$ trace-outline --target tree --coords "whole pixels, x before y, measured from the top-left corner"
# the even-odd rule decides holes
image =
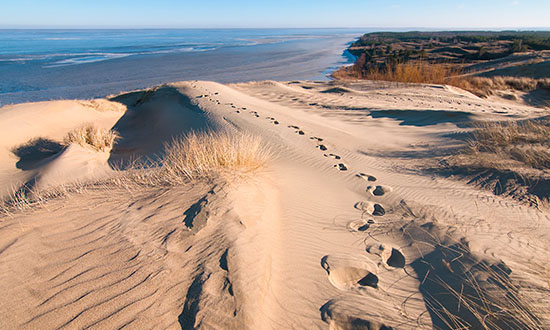
[[[479,49],[478,54],[478,58],[482,58],[487,52],[485,46],[481,46]]]

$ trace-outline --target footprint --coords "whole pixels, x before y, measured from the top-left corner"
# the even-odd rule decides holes
[[[378,320],[378,317],[359,312],[350,313],[350,306],[357,306],[357,301],[349,301],[337,298],[337,299],[330,300],[320,308],[322,320],[329,325],[328,329],[333,330],[393,330],[393,327]]]
[[[382,205],[373,202],[367,201],[360,201],[362,202],[357,202],[354,206],[356,209],[364,212],[371,215],[376,216],[381,216],[385,215],[385,210]]]
[[[346,258],[340,258],[328,255],[321,259],[321,265],[327,273],[330,281],[335,287],[341,290],[349,290],[366,289],[366,287],[378,288],[379,279],[375,272],[376,266],[367,260],[369,259],[358,260],[354,260]]]
[[[321,142],[325,139],[317,137],[313,136],[314,137],[310,137],[310,139],[315,140],[319,142]]]
[[[276,120],[272,122],[274,123],[273,124],[277,125],[280,123]]]
[[[363,219],[359,219],[361,220],[356,220],[351,222],[347,225],[348,229],[353,232],[363,232],[369,229],[371,225],[372,225],[376,222],[372,219],[367,219],[369,220]]]
[[[382,263],[384,266],[392,268],[405,268],[406,260],[402,252],[398,249],[385,244],[381,244],[377,245],[371,245],[366,248],[366,252],[377,255],[381,257]]]
[[[332,154],[324,154],[325,157],[328,157],[338,160],[342,158],[338,155],[334,154],[330,153]]]
[[[370,193],[374,196],[382,196],[392,191],[392,188],[388,186],[383,186],[379,185],[377,186],[371,186],[367,187],[366,191]]]
[[[341,171],[347,171],[348,169],[345,164],[341,163],[337,164],[333,166],[336,167]]]
[[[356,175],[358,177],[370,182],[375,182],[377,180],[374,176],[363,173],[360,173]]]
[[[305,135],[304,131],[300,130],[301,129],[297,126],[293,125],[289,125],[288,128],[290,128],[295,129],[297,134],[301,135]]]
[[[318,145],[317,147],[322,151],[326,151],[327,149],[327,147],[323,145]]]
[[[240,113],[240,111],[238,110],[234,111],[237,113]]]

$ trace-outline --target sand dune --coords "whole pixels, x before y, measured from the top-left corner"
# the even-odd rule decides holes
[[[25,210],[14,210],[0,219],[0,328],[13,329],[59,328],[258,329],[310,329],[525,328],[550,328],[550,289],[547,256],[550,213],[460,182],[420,171],[427,157],[464,142],[456,137],[470,129],[472,121],[543,116],[547,110],[514,103],[501,103],[479,98],[457,89],[440,86],[352,82],[336,85],[324,82],[256,82],[228,85],[190,80],[89,102],[65,101],[16,105],[0,109],[0,182],[5,196],[31,181],[51,187],[85,181],[93,184]],[[122,174],[111,169],[115,165],[123,167],[137,159],[162,160],[166,142],[192,131],[246,132],[261,137],[272,153],[268,166],[249,174],[222,177],[180,185],[119,185],[105,179]],[[121,138],[110,152],[98,152],[76,145],[62,146],[62,137],[86,122],[118,131]]]

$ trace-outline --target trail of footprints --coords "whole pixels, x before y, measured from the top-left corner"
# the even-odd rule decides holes
[[[260,118],[260,114],[256,111],[250,111],[245,107],[238,107],[233,103],[224,103],[224,105],[230,106],[238,114],[245,112],[249,113],[256,118]],[[222,102],[213,96],[219,95],[219,92],[211,93],[207,90],[205,90],[206,94],[202,94],[195,97],[196,98],[204,98],[221,106]],[[316,142],[316,148],[323,152],[328,152],[328,147],[322,143],[324,139],[313,135],[310,139]],[[294,130],[296,134],[301,136],[305,136],[306,134],[299,126],[293,125],[288,125],[287,127]],[[345,163],[338,163],[333,165],[333,167],[340,171],[346,171],[349,169]],[[341,156],[333,153],[324,153],[323,156],[329,158],[336,160],[341,160]],[[279,125],[281,123],[275,118],[269,116],[265,118],[275,125]],[[196,85],[192,85],[192,87],[196,88]]]
[[[377,287],[373,285],[374,273],[361,270],[360,271],[353,267],[343,267],[347,270],[342,274],[340,268],[333,266],[339,263],[334,257],[326,256],[321,263],[327,272],[332,283],[339,287],[342,281],[348,283],[350,279],[357,280],[354,285],[359,287],[366,286]],[[355,204],[354,208],[362,212],[361,219],[353,221],[348,224],[348,229],[353,232],[365,232],[372,226],[376,224],[375,217],[382,217],[387,213],[381,203],[370,201],[360,201]],[[380,255],[382,259],[382,264],[389,267],[400,268],[404,267],[404,257],[398,249],[388,247],[381,245],[376,249],[371,247],[367,248],[367,253]],[[383,185],[378,185],[374,184],[377,180],[374,176],[363,173],[359,173],[355,176],[366,181],[370,184],[366,187],[366,193],[375,199],[383,196],[392,191],[391,187]],[[323,138],[311,135],[310,139],[316,143],[316,148],[323,152],[323,156],[329,158],[337,160],[341,160],[341,156],[333,153],[327,153],[328,149],[324,142]],[[236,113],[247,112],[258,119],[261,115],[256,111],[250,111],[245,107],[238,107],[232,103],[224,103],[235,110]],[[293,125],[288,125],[287,127],[294,130],[297,135],[303,136],[307,134],[299,126]],[[347,171],[348,167],[345,163],[341,162],[332,166],[341,171]],[[221,104],[219,100],[210,98],[212,94],[198,95],[197,98],[206,98],[210,101]],[[269,116],[265,118],[275,125],[281,124],[276,118]],[[212,95],[218,95],[217,92]]]
[[[319,150],[324,152],[328,150],[327,146],[322,143],[324,139],[313,135],[310,139],[316,142],[316,146]],[[293,125],[288,125],[287,127],[294,130],[296,134],[302,136],[307,134],[299,126]],[[229,105],[236,110],[234,111],[239,114],[248,110],[246,107],[241,107],[239,108],[232,103],[227,103],[224,105]],[[333,153],[324,153],[323,156],[329,158],[337,160],[341,160],[341,156]],[[343,163],[338,163],[332,166],[336,168],[340,171],[347,171],[348,167]],[[280,123],[277,119],[273,117],[267,116],[265,118],[275,125],[279,125]],[[257,118],[261,117],[257,111],[248,111],[252,115]],[[201,95],[196,98],[208,97],[210,95]],[[216,102],[219,104],[221,103],[217,100],[209,99],[211,101]]]
[[[366,290],[379,290],[379,282],[378,271],[380,266],[388,270],[404,269],[406,262],[405,257],[399,249],[383,243],[378,243],[366,246],[366,253],[379,257],[379,263],[374,262],[368,258],[359,259],[342,256],[327,255],[321,259],[321,265],[327,273],[330,283],[340,290],[362,293]],[[375,184],[378,178],[364,173],[359,173],[355,176],[367,182],[366,193],[372,200],[355,202],[354,208],[361,212],[361,218],[350,222],[347,226],[348,230],[355,233],[366,232],[377,223],[377,219],[382,219],[386,214],[385,208],[376,200],[392,192],[391,186]],[[323,156],[336,160],[341,160],[341,156],[329,152],[323,138],[311,135],[310,139],[316,143],[316,148],[323,152]],[[261,117],[257,111],[250,111],[245,107],[238,107],[231,103],[225,103],[235,109],[235,113],[247,112],[257,118]],[[288,125],[288,129],[293,129],[297,135],[303,136],[307,134],[297,125]],[[348,171],[346,163],[341,162],[332,166],[341,171]],[[264,117],[275,125],[281,124],[275,117]],[[220,100],[208,99],[219,104]],[[207,97],[211,95],[201,95],[196,98]]]
[[[379,268],[389,271],[404,269],[406,265],[406,259],[400,249],[387,244],[378,242],[366,246],[366,253],[372,256],[376,256],[377,262],[366,256],[359,258],[352,256],[327,255],[321,259],[321,266],[326,271],[330,283],[339,290],[349,292],[353,294],[370,294],[381,291],[387,294],[384,287],[380,287]],[[384,218],[386,211],[379,199],[392,191],[392,187],[377,184],[377,178],[371,175],[359,172],[356,177],[365,181],[367,185],[365,190],[369,200],[356,202],[354,208],[362,213],[360,219],[349,222],[346,226],[350,232],[359,233],[366,232]],[[330,309],[332,299],[320,309]],[[323,314],[323,320],[327,321],[328,314]]]

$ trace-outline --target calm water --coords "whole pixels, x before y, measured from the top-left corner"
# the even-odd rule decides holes
[[[366,31],[342,29],[268,29],[262,30],[240,29],[176,30],[0,30],[0,105],[14,103],[55,99],[103,97],[112,93],[146,87],[166,82],[196,79],[217,81],[222,83],[269,79],[278,80],[293,80],[297,79],[320,80],[326,79],[330,71],[353,60],[343,52],[347,45]]]

